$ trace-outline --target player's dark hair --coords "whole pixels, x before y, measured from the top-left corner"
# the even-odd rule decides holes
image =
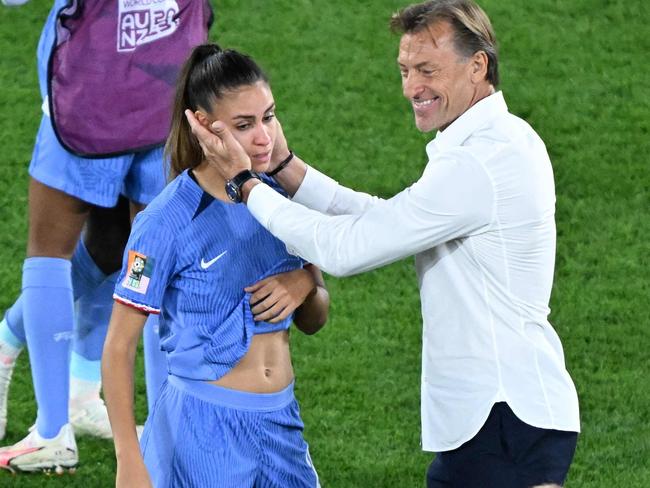
[[[166,157],[170,159],[170,178],[173,178],[186,169],[198,166],[204,160],[203,152],[187,121],[184,111],[188,109],[194,112],[199,109],[210,113],[215,103],[229,91],[261,81],[268,83],[268,78],[254,60],[248,56],[231,49],[222,50],[216,43],[200,45],[194,48],[181,70],[177,84],[170,131],[165,148]]]
[[[454,47],[461,56],[468,58],[477,52],[482,51],[486,53],[488,60],[486,79],[495,87],[499,84],[498,63],[498,53],[496,39],[491,23],[486,13],[475,3],[471,0],[432,0],[411,5],[393,14],[389,25],[393,31],[399,33],[418,33],[437,21],[448,21],[454,30]]]

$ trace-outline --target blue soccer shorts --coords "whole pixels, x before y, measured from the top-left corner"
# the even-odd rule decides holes
[[[429,467],[427,474],[427,488],[524,488],[546,484],[563,485],[573,458],[579,433],[539,428],[527,424],[519,419],[505,402],[498,402],[493,407],[485,423],[476,436],[456,449],[439,453]]]
[[[257,394],[228,389],[200,381],[185,380],[175,376],[169,376],[146,422],[141,441],[141,450],[154,487],[251,488],[318,488],[320,484],[309,454],[308,446],[303,437],[303,425],[293,390],[293,384],[280,392],[268,394]]]
[[[37,181],[94,205],[105,207],[114,207],[120,194],[137,203],[147,204],[162,191],[166,183],[166,169],[163,160],[163,148],[157,148],[147,151],[109,158],[93,159],[82,158],[71,153],[62,147],[55,135],[49,116],[43,115],[36,140],[29,170],[30,175]]]

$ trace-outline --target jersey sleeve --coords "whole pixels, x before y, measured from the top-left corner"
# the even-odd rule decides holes
[[[159,314],[163,295],[174,270],[176,261],[175,240],[174,235],[161,219],[154,216],[140,213],[135,219],[130,236],[125,249],[122,267],[115,289],[113,297],[116,301],[148,313]]]

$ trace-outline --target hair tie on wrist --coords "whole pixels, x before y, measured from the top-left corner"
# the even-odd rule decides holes
[[[279,163],[279,164],[274,170],[265,173],[267,176],[272,177],[274,176],[284,169],[294,157],[294,153],[290,149],[289,156]]]

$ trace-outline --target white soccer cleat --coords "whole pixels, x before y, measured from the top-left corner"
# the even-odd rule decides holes
[[[5,360],[3,361],[0,357],[0,440],[4,439],[6,431],[7,419],[7,414],[8,394],[15,363],[15,359],[10,359],[6,356],[3,355]],[[0,353],[2,353],[1,346],[0,344]]]
[[[8,391],[11,380],[14,365],[5,365],[0,362],[0,440],[4,438],[6,433],[7,417]]]
[[[113,436],[106,407],[104,401],[98,397],[91,400],[81,403],[71,400],[70,403],[69,414],[70,422],[74,429],[75,435],[86,435],[110,440]]]
[[[0,468],[16,471],[32,472],[39,471],[53,472],[60,474],[67,470],[71,471],[78,465],[78,454],[72,426],[68,423],[62,426],[57,436],[51,439],[45,439],[41,437],[36,429],[31,432],[22,440],[11,446],[0,448]]]

